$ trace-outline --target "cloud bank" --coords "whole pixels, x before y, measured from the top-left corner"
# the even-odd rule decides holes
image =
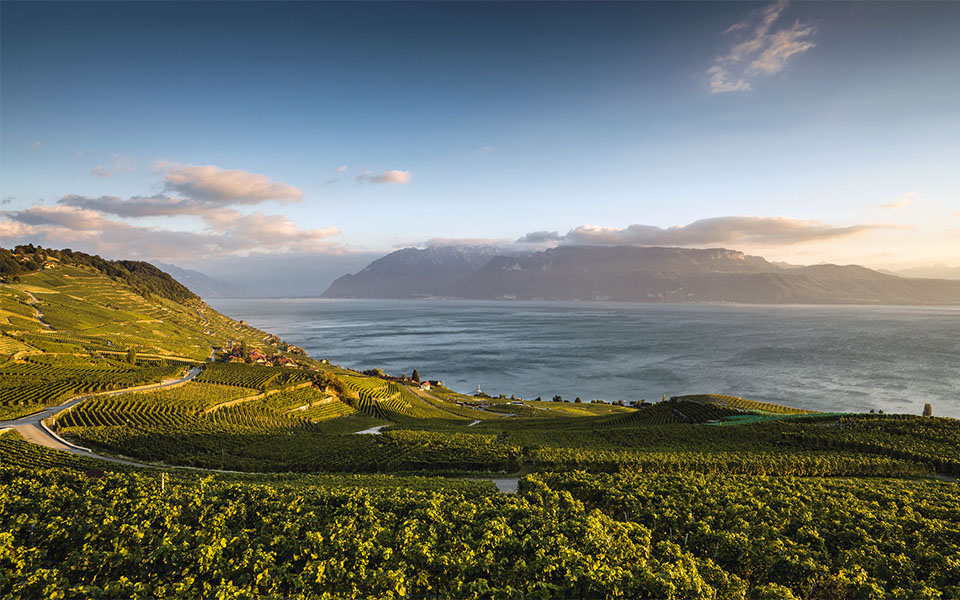
[[[774,24],[788,5],[788,0],[780,0],[775,3],[754,11],[744,20],[729,27],[724,33],[731,34],[746,32],[739,41],[730,46],[726,53],[715,58],[714,63],[707,71],[711,93],[722,93],[752,90],[751,80],[759,77],[772,75],[781,71],[790,57],[803,53],[816,46],[810,39],[815,31],[812,26],[798,21],[789,27],[771,31]]]
[[[553,231],[538,231],[529,233],[518,239],[516,243],[531,244],[678,246],[700,246],[720,244],[787,245],[826,240],[849,236],[881,228],[877,225],[858,225],[846,227],[834,227],[819,222],[777,217],[727,216],[699,220],[687,225],[680,225],[666,228],[637,224],[622,228],[603,227],[594,225],[582,225],[563,234]]]
[[[7,243],[33,242],[56,247],[71,247],[109,256],[170,260],[191,260],[243,256],[258,253],[288,253],[311,254],[340,251],[340,246],[326,239],[341,233],[334,227],[303,229],[287,217],[256,211],[246,214],[232,207],[253,205],[269,201],[300,201],[303,195],[298,188],[272,180],[263,175],[209,166],[182,165],[175,163],[158,163],[155,168],[162,174],[165,193],[127,198],[112,196],[91,197],[73,194],[62,197],[55,206],[38,205],[24,210],[0,211],[0,237]],[[149,227],[128,223],[122,219],[132,218],[190,216],[199,218],[202,226],[190,231],[176,231],[160,227]]]
[[[132,225],[123,221],[110,219],[94,210],[72,206],[58,205],[54,206],[35,206],[25,210],[2,212],[4,220],[0,221],[0,238],[16,242],[27,241],[53,247],[71,247],[109,256],[175,260],[237,256],[268,252],[290,252],[313,253],[329,251],[336,245],[325,239],[340,233],[337,228],[301,229],[287,217],[256,212],[246,215],[236,211],[227,211],[210,219],[205,231],[178,231]]]

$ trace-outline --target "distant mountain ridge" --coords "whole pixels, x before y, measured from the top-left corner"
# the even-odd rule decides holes
[[[153,264],[176,279],[202,298],[231,298],[244,296],[247,292],[225,280],[214,278],[197,271],[183,268],[175,265],[154,261]]]
[[[479,269],[499,254],[499,248],[487,245],[472,246],[431,246],[425,249],[407,248],[396,251],[374,261],[356,275],[345,275],[335,280],[324,293],[322,297],[389,298],[415,298],[437,296],[456,295],[457,284],[466,275]]]
[[[781,266],[758,257],[722,248],[704,249],[622,246],[562,246],[538,252],[509,254],[491,246],[471,247],[434,246],[425,249],[407,248],[380,258],[355,275],[346,275],[334,281],[322,296],[332,298],[431,298],[614,301],[637,302],[728,302],[762,304],[881,304],[960,305],[960,281],[903,278],[852,265]]]

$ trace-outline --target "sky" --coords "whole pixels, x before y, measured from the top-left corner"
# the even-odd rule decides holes
[[[514,252],[564,244],[625,244],[731,248],[797,264],[829,262],[893,269],[939,264],[960,265],[960,2],[342,3],[4,2],[0,14],[0,246],[30,243],[95,252],[107,257],[158,260],[213,274],[259,273],[276,285],[357,271],[372,258],[402,247],[444,243],[492,243]]]

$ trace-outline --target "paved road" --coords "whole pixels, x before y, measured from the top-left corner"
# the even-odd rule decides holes
[[[127,388],[98,394],[91,394],[75,397],[60,405],[48,408],[40,412],[19,419],[8,421],[0,421],[0,430],[10,428],[16,430],[26,441],[74,454],[96,458],[116,463],[145,466],[132,461],[98,455],[87,449],[72,444],[64,440],[43,425],[41,421],[70,408],[91,397],[106,396],[112,396],[137,391],[148,391],[185,383],[195,378],[203,369],[199,367],[194,367],[182,378],[163,381],[157,384],[131,388]]]

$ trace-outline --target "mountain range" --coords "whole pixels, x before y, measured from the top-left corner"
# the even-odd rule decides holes
[[[425,249],[404,248],[374,261],[360,272],[337,278],[322,295],[328,298],[440,298],[652,302],[728,302],[762,304],[875,304],[960,305],[960,281],[898,277],[855,265],[831,265],[798,266],[778,264],[734,250],[622,246],[563,246],[536,252],[508,253],[492,246],[432,246]]]

